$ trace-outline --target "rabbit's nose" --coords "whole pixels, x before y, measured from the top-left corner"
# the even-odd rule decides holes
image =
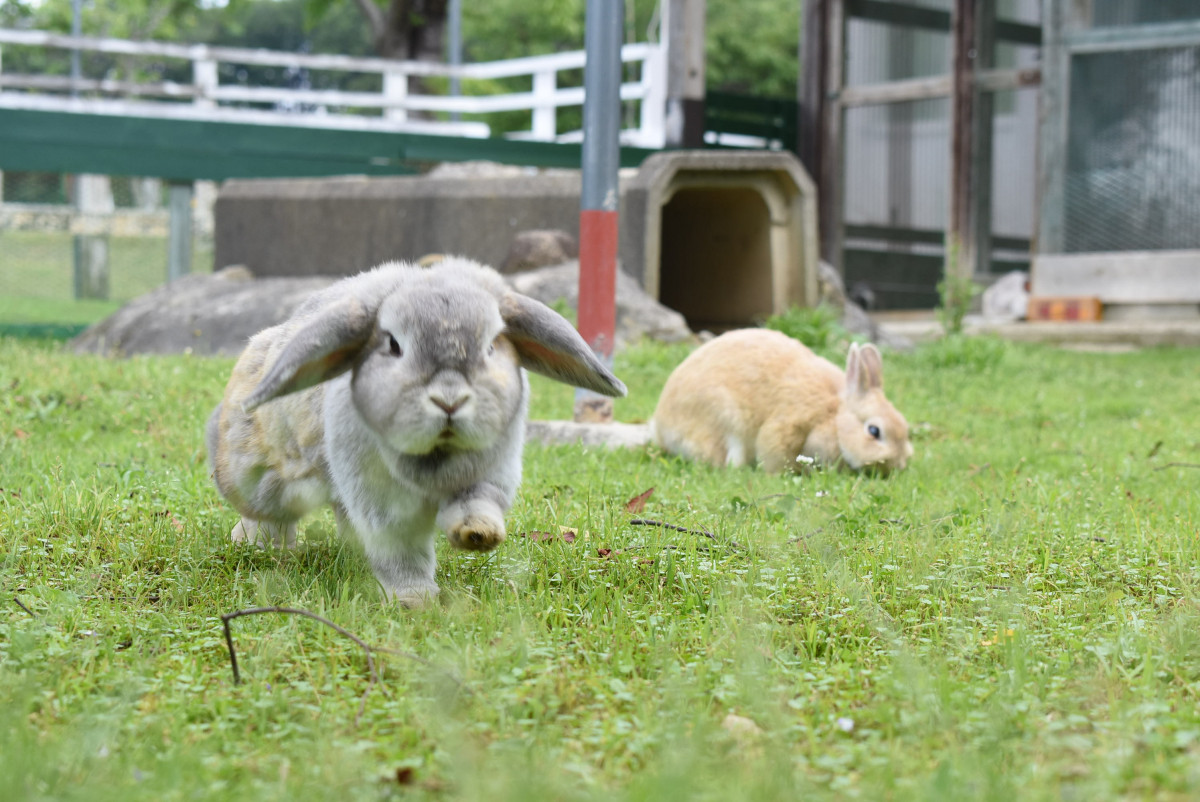
[[[434,393],[430,395],[430,399],[434,404],[448,415],[452,415],[464,406],[469,399],[469,396],[465,394],[453,396],[449,398],[443,395]]]

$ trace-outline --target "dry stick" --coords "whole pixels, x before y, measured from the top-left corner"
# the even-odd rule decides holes
[[[701,535],[713,540],[717,540],[716,536],[712,533],[702,530],[694,530],[684,527],[664,522],[647,519],[634,519],[629,522],[631,526],[655,526],[672,530],[684,533]]]
[[[1171,462],[1155,468],[1155,472],[1174,467],[1200,469],[1200,464],[1195,463],[1177,462]]]
[[[695,530],[680,526],[660,521],[649,519],[633,519],[629,523],[634,526],[655,526],[689,534],[701,535],[714,541],[718,541],[718,539],[713,533],[703,530]],[[738,543],[734,541],[729,541],[728,546],[735,550],[740,549]]]
[[[32,610],[25,605],[18,597],[14,596],[13,601],[24,611],[31,616],[36,617]]]
[[[372,654],[373,648],[353,633],[327,619],[306,610],[274,606],[244,609],[221,615],[225,637],[230,656],[235,685],[240,684],[240,676],[231,632],[230,623],[233,619],[250,615],[269,613],[279,613],[297,615],[317,621],[333,629],[351,640],[361,647],[366,657],[370,675],[370,681],[362,696],[355,721],[357,727],[365,710],[367,696],[378,681],[378,675]]]

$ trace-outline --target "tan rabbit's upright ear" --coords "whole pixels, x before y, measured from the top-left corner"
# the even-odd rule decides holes
[[[882,373],[882,357],[880,352],[874,344],[866,343],[859,348],[859,370],[865,374],[867,387],[874,389],[882,389],[883,384]]]
[[[354,360],[373,332],[375,317],[360,300],[346,298],[319,312],[315,318],[296,331],[264,378],[242,405],[247,412],[272,399],[308,388],[333,378],[352,367]]]
[[[882,390],[882,357],[876,346],[870,343],[860,346],[855,342],[848,350],[845,373],[845,393],[847,397],[867,394],[872,390]]]
[[[522,367],[566,384],[591,390],[609,396],[624,396],[627,391],[625,386],[599,359],[567,320],[544,304],[532,298],[511,291],[501,299],[500,310],[506,325],[505,335],[516,348]]]

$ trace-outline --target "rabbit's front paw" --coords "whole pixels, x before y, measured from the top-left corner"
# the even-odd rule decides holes
[[[454,501],[442,509],[438,517],[438,524],[446,533],[448,541],[457,548],[476,551],[490,551],[506,539],[506,533],[502,509],[489,499],[476,497]]]
[[[488,551],[496,547],[507,538],[503,520],[482,514],[475,514],[464,517],[459,524],[447,529],[447,538],[452,545],[465,550]]]
[[[388,588],[387,593],[388,597],[409,609],[418,609],[426,607],[436,601],[439,591],[437,585],[411,585],[407,586]]]

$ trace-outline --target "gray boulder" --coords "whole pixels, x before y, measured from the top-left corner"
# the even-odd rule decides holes
[[[286,319],[308,295],[336,281],[338,277],[255,278],[248,269],[237,265],[212,274],[191,274],[131,301],[114,314],[88,328],[71,342],[75,352],[117,356],[182,353],[234,356],[240,352],[251,335]],[[666,341],[677,341],[692,337],[682,317],[648,297],[633,279],[620,272],[617,291],[617,345],[646,336]],[[577,262],[510,276],[509,281],[519,291],[552,305],[563,299],[574,308],[578,294]]]
[[[135,299],[107,318],[91,326],[71,342],[75,352],[109,355],[193,353],[203,355],[237,355],[254,333],[283,321],[304,298],[336,280],[332,277],[282,278],[255,279],[246,267],[229,267],[216,273],[188,275]]]
[[[694,335],[681,314],[662,305],[648,295],[631,276],[618,268],[616,287],[616,338],[618,346],[646,337],[664,342],[677,342],[694,339]],[[517,291],[551,305],[563,300],[573,311],[578,309],[578,261],[507,276],[508,281]]]
[[[818,286],[820,302],[840,310],[841,325],[849,332],[866,337],[875,344],[896,350],[906,350],[912,348],[912,341],[901,335],[890,332],[876,323],[865,309],[849,298],[845,289],[842,277],[834,267],[825,261],[820,261],[818,269]]]
[[[1012,271],[1003,275],[982,293],[981,308],[983,318],[989,322],[1010,322],[1026,318],[1029,296],[1029,274],[1024,271]]]
[[[510,274],[551,266],[560,265],[578,257],[578,246],[574,238],[567,232],[556,229],[528,230],[520,232],[515,236],[505,260],[499,269],[501,273]]]

